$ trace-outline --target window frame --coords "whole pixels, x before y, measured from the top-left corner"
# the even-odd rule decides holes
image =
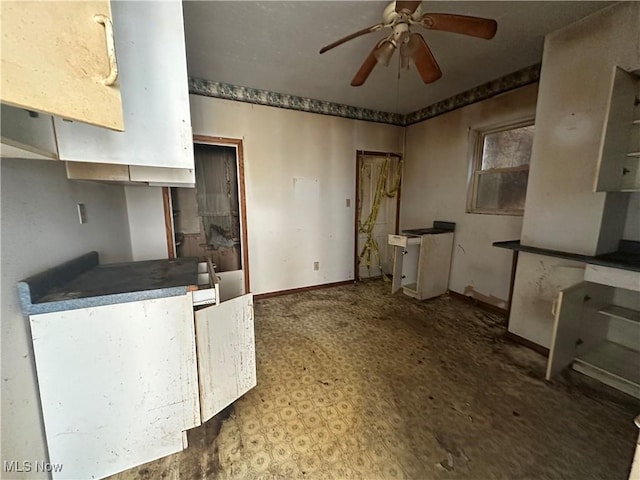
[[[469,170],[467,196],[466,213],[473,214],[503,215],[518,216],[524,216],[524,209],[484,209],[476,207],[479,180],[481,175],[525,171],[529,171],[531,157],[528,164],[514,167],[497,168],[482,170],[482,159],[485,135],[516,129],[533,125],[535,127],[535,116],[527,116],[511,122],[504,122],[488,126],[473,128],[469,127]]]

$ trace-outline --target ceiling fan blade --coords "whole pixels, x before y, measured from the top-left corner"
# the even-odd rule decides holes
[[[421,34],[413,33],[410,37],[408,49],[410,51],[417,70],[424,83],[431,83],[439,79],[443,75],[431,51],[427,45]]]
[[[463,15],[431,13],[421,16],[421,23],[424,28],[463,34],[485,39],[490,39],[495,36],[497,29],[497,23],[495,20]]]
[[[383,23],[379,23],[358,31],[342,38],[322,48],[319,53],[321,54],[351,40],[363,35],[376,31],[382,28],[384,25]]]
[[[418,7],[422,2],[420,1],[396,1],[395,10],[398,13],[405,13],[410,15],[413,14]]]
[[[376,65],[377,61],[375,55],[378,45],[376,44],[367,57],[356,73],[351,82],[351,86],[362,86]]]

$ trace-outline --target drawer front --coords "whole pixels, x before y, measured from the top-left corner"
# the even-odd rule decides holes
[[[207,305],[213,305],[218,303],[219,296],[218,295],[218,285],[216,285],[215,288],[202,289],[196,290],[192,292],[193,304],[194,306]]]
[[[399,235],[389,234],[388,237],[388,244],[397,246],[406,247],[407,243],[408,237],[403,235]]]

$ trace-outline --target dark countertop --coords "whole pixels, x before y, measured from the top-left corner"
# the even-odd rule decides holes
[[[436,234],[449,233],[454,232],[455,228],[455,222],[438,221],[434,221],[432,227],[424,228],[402,230],[402,233],[408,235],[416,235],[418,236],[430,234]]]
[[[18,283],[19,295],[25,314],[42,313],[110,304],[127,302],[185,294],[188,286],[197,284],[198,266],[198,258],[183,258],[172,260],[154,260],[100,265],[97,252],[91,252]]]
[[[54,287],[49,290],[33,303],[41,303],[69,299],[83,298],[166,288],[193,285],[197,285],[198,258],[173,260],[155,260],[99,265],[79,275],[70,281]]]
[[[507,241],[494,242],[492,245],[496,247],[553,257],[560,258],[597,265],[634,271],[640,271],[640,253],[637,248],[637,242],[627,241],[621,241],[619,250],[615,252],[594,256],[589,256],[554,250],[535,247],[521,244],[519,240]]]

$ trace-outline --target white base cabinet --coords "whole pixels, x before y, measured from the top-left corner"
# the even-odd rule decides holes
[[[61,471],[52,474],[54,479],[85,478],[101,478],[184,449],[183,431],[200,425],[198,385],[192,303],[191,294],[181,296],[34,315],[30,319],[41,402],[50,462],[63,465]]]
[[[588,265],[585,277],[591,281],[582,282],[560,291],[553,310],[555,318],[554,328],[546,375],[548,381],[565,368],[571,365],[573,369],[640,399],[640,273],[631,271]],[[633,288],[621,288],[620,285]],[[633,278],[633,283],[627,282]]]
[[[394,246],[394,261],[392,287],[392,294],[402,289],[404,294],[420,300],[431,298],[446,293],[448,286],[453,240],[453,232],[428,234],[418,236],[398,235],[389,235],[388,243]]]
[[[218,288],[214,287],[178,296],[32,315],[30,320],[47,444],[51,464],[62,464],[62,469],[51,474],[53,479],[85,478],[102,478],[182,450],[187,447],[185,431],[198,426],[212,417],[256,385],[253,295],[249,294],[214,305],[194,308],[198,292],[211,293],[217,303]]]

